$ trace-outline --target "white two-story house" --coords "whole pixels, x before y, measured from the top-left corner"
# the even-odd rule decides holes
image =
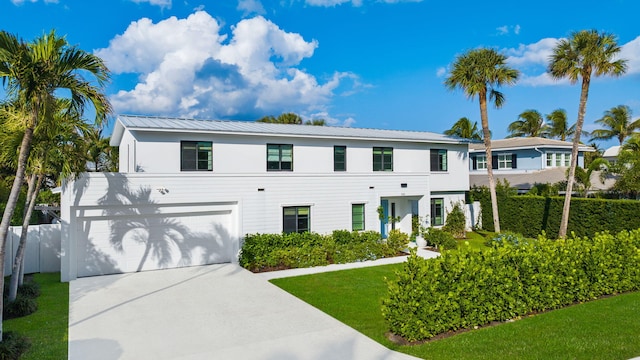
[[[392,227],[410,233],[412,215],[418,215],[434,226],[444,225],[447,209],[455,202],[462,201],[469,188],[468,145],[467,141],[427,132],[405,131],[231,121],[218,121],[132,116],[118,116],[110,142],[120,151],[119,173],[89,173],[62,187],[63,279],[103,274],[192,265],[235,261],[244,235],[250,233],[314,232],[329,233],[335,230],[375,230],[385,235]]]

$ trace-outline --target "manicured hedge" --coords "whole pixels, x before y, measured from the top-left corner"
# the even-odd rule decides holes
[[[265,234],[247,234],[244,240],[239,259],[240,265],[254,272],[280,269],[309,267],[326,265],[334,263],[346,263],[359,261],[374,260],[379,258],[395,256],[400,251],[407,247],[408,235],[393,230],[386,241],[381,239],[380,233],[373,231],[351,232],[344,230],[339,230],[330,235],[323,235],[315,233]]]
[[[592,238],[570,238],[563,240],[551,240],[541,237],[537,240],[522,240],[516,246],[507,241],[481,252],[462,249],[455,252],[444,252],[440,258],[426,260],[413,254],[398,275],[397,279],[389,282],[389,293],[383,301],[382,312],[392,332],[410,341],[424,340],[445,332],[485,325],[493,321],[502,321],[515,318],[529,313],[558,308],[577,302],[584,302],[601,296],[640,289],[640,229],[629,232],[624,231],[614,236],[604,232]]]
[[[640,228],[640,201],[627,200],[572,198],[568,228],[568,233],[574,232],[576,236],[593,236],[598,232],[608,231],[612,233],[616,233],[623,230]],[[544,197],[523,195],[523,196],[500,197],[498,202],[501,230],[509,230],[530,237],[535,237],[543,231],[550,237],[556,237],[559,229],[564,201],[564,197]],[[487,230],[494,231],[490,199],[486,196],[480,198],[482,210],[483,227]]]

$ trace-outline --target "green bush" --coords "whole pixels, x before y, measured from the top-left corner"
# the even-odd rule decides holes
[[[568,232],[580,237],[587,236],[591,237],[599,232],[608,231],[614,234],[624,230],[640,228],[640,202],[634,200],[572,198],[568,227]],[[498,202],[501,230],[508,230],[522,234],[526,237],[534,238],[544,231],[551,237],[555,237],[558,233],[562,216],[564,197],[547,197],[524,195],[518,196],[498,196]],[[481,209],[482,225],[485,230],[493,231],[493,218],[490,199],[487,189],[480,188],[473,188],[472,197],[481,202]]]
[[[329,235],[321,235],[316,233],[266,234],[246,234],[239,257],[239,262],[241,266],[252,271],[261,271],[279,269],[307,267],[327,265],[333,263],[343,263],[378,259],[387,256],[397,255],[397,244],[392,241],[391,245],[382,241],[380,234],[374,231],[351,232],[344,230],[338,230]],[[402,247],[406,246],[406,240]]]
[[[23,353],[27,351],[30,346],[29,339],[18,334],[13,332],[4,332],[2,336],[2,342],[0,342],[0,360],[16,360],[20,358]]]
[[[6,297],[4,301],[3,318],[5,319],[9,319],[21,317],[29,315],[37,311],[37,301],[33,298],[25,296],[19,294],[13,302],[8,302]]]
[[[439,249],[454,249],[457,247],[457,243],[453,235],[446,231],[442,229],[430,228],[425,236],[425,238],[430,245],[434,246]]]
[[[553,309],[594,299],[601,296],[640,289],[640,229],[629,232],[624,231],[614,236],[605,232],[590,238],[575,238],[552,240],[541,237],[536,240],[520,242],[515,246],[509,241],[481,252],[464,249],[454,252],[444,252],[439,258],[426,260],[412,254],[395,281],[389,281],[389,293],[383,301],[382,312],[392,332],[410,341],[427,339],[444,332],[484,325],[493,321],[502,321],[519,317],[529,313]]]
[[[450,233],[456,238],[464,238],[466,230],[466,219],[461,204],[457,201],[453,206],[451,210],[447,215],[445,224],[443,230]]]
[[[34,299],[40,296],[40,286],[38,283],[31,281],[25,281],[22,285],[18,286],[18,289],[17,294],[26,297],[32,298]]]
[[[403,250],[406,249],[409,241],[409,236],[405,233],[404,233],[396,229],[390,231],[385,244],[385,254],[387,257],[391,257],[395,256]]]

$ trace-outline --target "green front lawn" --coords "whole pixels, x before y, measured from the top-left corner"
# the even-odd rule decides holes
[[[3,321],[3,331],[12,331],[29,338],[31,346],[21,358],[25,360],[48,359],[68,359],[68,325],[69,303],[69,283],[60,283],[60,273],[55,273],[34,274],[34,281],[40,284],[41,295],[37,298],[38,310],[32,314],[24,317]]]
[[[624,294],[562,309],[495,326],[459,334],[451,337],[414,346],[402,346],[394,344],[385,337],[387,327],[381,315],[381,301],[387,290],[384,278],[393,278],[403,264],[389,265],[271,280],[273,283],[357,330],[390,348],[426,359],[503,359],[507,358],[528,359],[627,359],[640,355],[640,342],[638,336],[640,329],[640,292]]]

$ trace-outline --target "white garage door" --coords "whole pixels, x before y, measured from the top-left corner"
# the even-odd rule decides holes
[[[99,209],[89,209],[80,212],[76,222],[77,256],[77,276],[82,277],[108,274],[230,262],[237,252],[238,242],[236,234],[237,214],[236,203],[197,204],[124,206],[120,205]]]

